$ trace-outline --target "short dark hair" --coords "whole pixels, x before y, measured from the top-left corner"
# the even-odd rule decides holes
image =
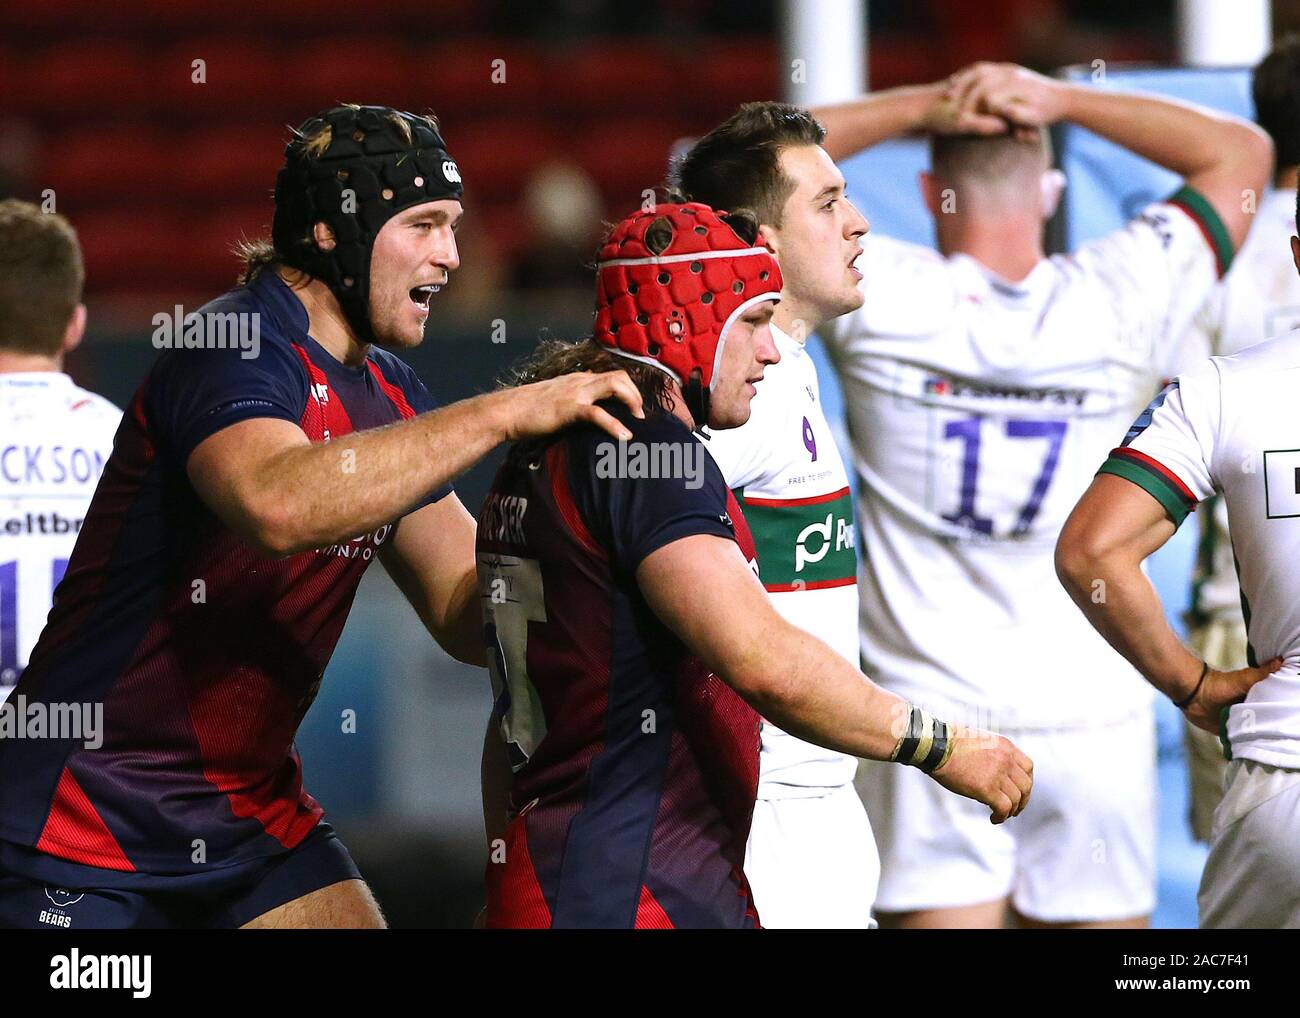
[[[1006,181],[1022,170],[1040,172],[1051,163],[1046,132],[1039,132],[1032,140],[1009,133],[988,136],[964,134],[932,134],[929,139],[931,170],[936,176],[949,181],[976,179],[993,182]]]
[[[1255,69],[1252,85],[1252,91],[1256,112],[1256,122],[1272,137],[1275,148],[1275,165],[1281,169],[1300,165],[1300,35],[1290,34],[1279,41]]]
[[[784,148],[822,144],[826,129],[805,109],[784,102],[764,101],[745,103],[732,116],[695,143],[675,167],[674,182],[691,199],[725,211],[751,210],[760,222],[779,227],[783,208],[796,183],[782,172],[778,158]]]
[[[0,349],[23,353],[51,356],[59,354],[70,317],[83,297],[84,269],[81,250],[75,231],[67,219],[28,202],[11,199],[0,201]]]

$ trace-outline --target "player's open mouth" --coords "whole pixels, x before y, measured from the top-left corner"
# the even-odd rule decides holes
[[[432,295],[440,291],[441,285],[433,284],[412,288],[409,292],[410,300],[426,313],[429,309],[429,305]]]

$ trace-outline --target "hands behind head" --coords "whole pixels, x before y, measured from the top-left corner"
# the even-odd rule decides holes
[[[1017,65],[981,62],[958,71],[944,82],[942,90],[925,117],[924,128],[931,133],[993,135],[1012,133],[1020,140],[1033,141],[1037,139],[1039,130],[1061,120],[1064,112],[1063,86],[1058,82]]]

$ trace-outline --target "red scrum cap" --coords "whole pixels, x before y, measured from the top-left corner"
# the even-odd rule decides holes
[[[597,268],[597,305],[594,339],[623,356],[660,367],[681,385],[698,424],[707,421],[707,395],[715,385],[727,333],[733,322],[755,303],[779,299],[783,281],[775,255],[763,240],[750,246],[711,207],[698,203],[660,204],[652,210],[640,210],[614,227],[599,253]]]

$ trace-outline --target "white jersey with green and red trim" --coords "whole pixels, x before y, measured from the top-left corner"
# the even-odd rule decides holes
[[[926,248],[867,235],[862,259],[864,305],[821,330],[842,380],[857,475],[863,669],[885,687],[954,721],[1005,727],[1045,727],[1104,723],[1128,716],[1150,702],[1150,689],[1086,622],[1056,579],[1053,560],[1056,537],[1105,454],[1169,374],[1189,325],[1232,255],[1224,226],[1203,197],[1185,187],[1168,201],[1150,205],[1127,226],[1067,254],[1044,259],[1019,283],[1002,280],[966,254],[944,257]]]
[[[1296,231],[1296,196],[1294,190],[1271,190],[1260,203],[1251,229],[1226,276],[1197,315],[1192,330],[1192,347],[1188,353],[1188,366],[1212,355],[1229,356],[1262,341],[1300,327],[1300,277],[1293,262],[1289,240]],[[1202,532],[1191,609],[1200,620],[1241,618],[1238,584],[1225,507],[1217,500],[1200,521]]]
[[[706,445],[738,499],[756,544],[760,575],[777,611],[791,623],[817,636],[856,666],[858,607],[854,527],[847,473],[821,406],[815,365],[802,344],[773,326],[772,331],[782,359],[767,367],[751,405],[751,419],[739,429],[711,432]],[[853,781],[857,759],[808,743],[763,722],[759,798],[817,794]]]
[[[1248,633],[1248,660],[1253,666],[1276,655],[1283,657],[1283,667],[1250,689],[1244,702],[1230,707],[1225,731],[1231,756],[1282,768],[1300,768],[1300,581],[1294,564],[1300,560],[1300,440],[1291,403],[1300,380],[1300,334],[1299,330],[1252,347],[1232,357],[1216,357],[1199,364],[1171,383],[1136,421],[1125,440],[1104,463],[1100,470],[1133,481],[1154,497],[1177,527],[1197,504],[1219,490],[1226,503]]]
[[[49,614],[53,589],[62,577],[95,488],[109,455],[122,412],[104,398],[76,386],[68,375],[56,372],[0,373],[0,703],[16,684]]]

